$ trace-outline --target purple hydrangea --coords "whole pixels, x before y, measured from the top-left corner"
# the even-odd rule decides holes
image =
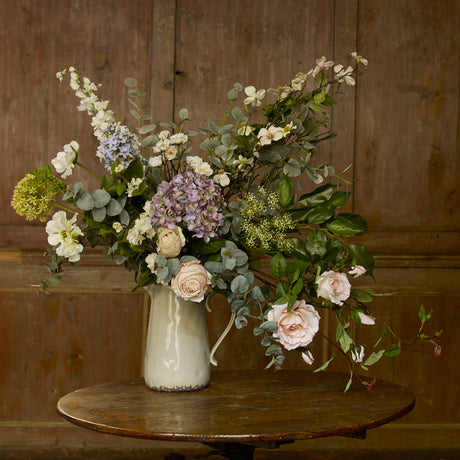
[[[211,237],[220,237],[219,228],[224,224],[224,217],[219,211],[225,207],[225,203],[220,186],[205,176],[200,176],[191,171],[176,175],[170,182],[164,181],[158,186],[157,193],[151,198],[152,222],[157,225],[172,228],[178,223],[183,223],[189,231],[193,232],[195,237],[202,238],[207,243]]]
[[[138,140],[135,135],[132,134],[127,127],[119,124],[110,126],[102,132],[104,133],[103,140],[101,140],[97,149],[97,155],[108,171],[112,165],[118,158],[121,164],[126,168],[133,159],[140,157],[146,164],[146,160],[139,154],[138,147]]]

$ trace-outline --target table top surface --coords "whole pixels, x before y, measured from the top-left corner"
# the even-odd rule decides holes
[[[220,371],[212,373],[210,385],[204,390],[188,392],[160,392],[148,389],[142,379],[104,384],[77,390],[61,398],[58,403],[58,413],[66,419],[83,427],[106,433],[131,437],[159,440],[207,442],[289,442],[297,440],[337,435],[352,435],[390,422],[406,414],[414,407],[415,399],[412,393],[403,387],[378,379],[369,392],[360,382],[353,383],[347,393],[343,392],[349,376],[341,373],[280,370],[282,371],[247,371]]]

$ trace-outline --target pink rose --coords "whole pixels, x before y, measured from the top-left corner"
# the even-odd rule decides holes
[[[319,329],[319,323],[320,317],[318,313],[311,304],[306,304],[304,299],[296,302],[290,312],[287,311],[287,304],[281,305],[273,305],[267,316],[268,320],[278,323],[278,331],[272,334],[274,337],[279,338],[281,344],[288,350],[290,350],[309,345],[312,341],[314,336]]]
[[[185,244],[185,238],[181,228],[177,226],[172,229],[165,227],[160,227],[157,232],[157,249],[158,253],[163,255],[168,258],[172,258],[177,257],[180,253],[182,248]]]
[[[347,299],[350,295],[350,290],[351,286],[345,274],[332,271],[326,271],[318,278],[317,283],[318,286],[317,291],[318,296],[330,301],[335,304],[339,305],[343,305],[343,301]]]
[[[195,302],[201,302],[204,298],[210,283],[211,276],[203,266],[199,262],[191,261],[193,262],[188,262],[181,265],[179,273],[171,279],[171,287],[175,294],[187,300]]]
[[[357,266],[352,266],[350,271],[347,274],[354,275],[354,279],[363,275],[367,272],[367,269],[361,265],[355,265]]]

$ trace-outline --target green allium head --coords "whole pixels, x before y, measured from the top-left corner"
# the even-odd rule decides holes
[[[43,170],[39,169],[33,171],[20,180],[15,187],[12,199],[11,205],[19,215],[23,216],[28,220],[33,220],[37,218],[42,221],[46,221],[49,215],[52,213],[56,195],[65,191],[65,184],[51,174],[50,168],[45,167]]]

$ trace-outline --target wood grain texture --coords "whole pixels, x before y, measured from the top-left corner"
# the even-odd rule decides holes
[[[460,120],[459,116],[459,2],[455,0],[390,0],[382,1],[305,0],[97,0],[3,0],[0,4],[0,33],[3,45],[0,54],[0,178],[0,313],[0,394],[0,445],[12,450],[35,445],[40,452],[56,444],[69,457],[69,449],[104,448],[129,448],[118,440],[81,440],[78,435],[39,426],[7,426],[1,423],[58,423],[52,407],[60,395],[74,388],[141,374],[145,299],[143,294],[131,295],[132,276],[94,252],[70,272],[66,280],[48,297],[37,296],[32,285],[43,275],[42,252],[47,242],[43,224],[26,222],[9,207],[14,183],[31,169],[48,163],[64,145],[74,139],[80,143],[83,163],[96,169],[100,167],[94,153],[96,146],[87,115],[76,111],[77,100],[67,84],[56,81],[55,72],[71,65],[81,67],[81,73],[102,84],[98,92],[123,123],[130,120],[123,79],[130,75],[146,86],[154,122],[172,120],[182,107],[190,108],[194,129],[227,106],[226,93],[235,81],[265,89],[289,80],[300,70],[308,70],[321,55],[344,63],[345,53],[356,50],[369,60],[369,70],[332,111],[334,128],[339,135],[321,150],[321,160],[333,162],[339,169],[354,163],[347,177],[356,181],[348,209],[361,213],[369,220],[372,234],[358,238],[377,255],[376,281],[363,283],[377,291],[395,291],[397,295],[375,301],[371,308],[400,332],[416,332],[418,305],[434,310],[433,330],[444,328],[442,357],[434,360],[431,347],[415,345],[396,360],[382,360],[370,374],[402,384],[415,392],[418,404],[399,429],[397,423],[391,435],[373,436],[359,446],[335,439],[321,446],[357,458],[357,448],[375,458],[381,449],[399,451],[430,452],[430,447],[458,449],[459,400],[458,388],[458,322],[460,250],[459,185]],[[233,330],[216,355],[221,369],[261,369],[267,363],[258,339],[246,331]],[[210,339],[213,343],[229,319],[228,305],[221,299],[215,299],[209,318]],[[313,345],[317,365],[332,351],[319,337]],[[293,353],[286,359],[286,369],[306,368]],[[322,330],[334,333],[334,323],[323,316]],[[97,184],[86,175],[77,174],[90,189]],[[365,328],[360,333],[372,342],[376,332]],[[332,369],[345,372],[345,365],[337,360]],[[286,458],[300,458],[300,449],[290,456],[285,445]],[[445,450],[438,457],[449,458]],[[106,347],[113,357],[107,360]],[[155,444],[152,450],[166,448]]]
[[[163,440],[234,443],[267,442],[283,442],[356,433],[388,423],[406,414],[413,408],[415,401],[413,394],[403,388],[385,381],[378,381],[371,392],[359,384],[353,385],[347,394],[343,392],[347,374],[327,373],[320,375],[305,371],[280,371],[269,376],[259,371],[233,371],[229,372],[214,372],[208,388],[194,392],[160,392],[148,390],[143,380],[128,381],[95,386],[78,390],[61,398],[58,404],[58,412],[66,419],[83,427],[111,434],[139,438]],[[274,398],[278,410],[272,411]]]

